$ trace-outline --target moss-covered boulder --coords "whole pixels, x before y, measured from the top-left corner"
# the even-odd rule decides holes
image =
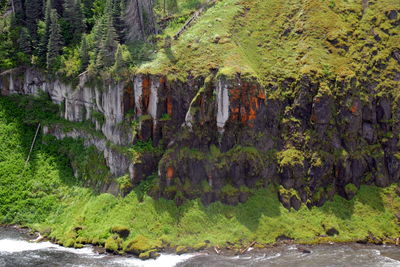
[[[203,242],[201,242],[193,246],[193,248],[195,251],[199,251],[205,249],[207,247],[207,243]]]
[[[157,251],[156,249],[152,249],[154,250],[150,250],[139,254],[139,258],[143,260],[150,259],[154,259],[160,256],[160,255]]]
[[[75,239],[68,239],[63,242],[62,243],[63,246],[68,247],[74,247],[75,241]]]
[[[108,238],[105,243],[105,248],[107,252],[115,253],[119,253],[122,248],[122,240],[117,236],[112,236]]]
[[[350,183],[345,186],[345,191],[347,199],[352,199],[356,194],[358,190],[358,189],[354,184]]]
[[[142,235],[140,235],[126,245],[125,251],[128,253],[134,254],[138,256],[142,253],[149,251],[155,248],[159,247],[159,244]]]
[[[129,236],[130,232],[130,231],[127,227],[123,226],[113,226],[110,230],[111,233],[118,234],[121,238],[125,239]]]
[[[180,255],[184,254],[188,252],[188,248],[184,246],[178,246],[176,249],[176,254],[179,255]]]

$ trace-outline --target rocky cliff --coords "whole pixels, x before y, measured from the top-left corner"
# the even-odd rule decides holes
[[[62,105],[61,115],[67,120],[74,121],[92,120],[101,136],[79,129],[65,129],[60,125],[48,125],[43,128],[44,133],[51,134],[59,138],[83,138],[86,145],[93,145],[102,153],[111,172],[116,177],[129,173],[134,185],[156,171],[160,177],[159,184],[152,192],[153,196],[174,199],[179,203],[185,200],[200,197],[207,203],[218,200],[232,204],[246,200],[251,188],[262,187],[272,184],[281,185],[280,198],[286,207],[298,208],[302,202],[311,205],[321,205],[336,193],[350,199],[361,184],[375,184],[379,186],[386,186],[400,179],[399,126],[400,115],[398,100],[390,95],[373,95],[376,85],[354,79],[328,84],[306,76],[298,81],[283,80],[279,88],[264,88],[254,81],[241,80],[239,76],[233,79],[212,76],[207,79],[190,80],[185,83],[168,81],[165,77],[138,75],[124,82],[111,82],[96,86],[85,85],[85,77],[76,87],[49,78],[37,71],[27,68],[1,76],[1,91],[2,95],[17,94],[38,95],[40,91],[48,93],[53,102]],[[154,146],[159,145],[167,149],[162,154],[142,153],[140,161],[116,148],[132,145],[139,140],[151,140]],[[277,96],[276,91],[295,88],[293,95],[284,98]]]
[[[231,204],[246,201],[252,189],[271,185],[279,187],[279,198],[285,207],[298,209],[302,203],[312,206],[321,205],[336,193],[349,199],[354,196],[361,184],[373,184],[384,187],[400,180],[400,112],[399,108],[400,52],[398,35],[400,22],[399,11],[392,0],[385,0],[386,6],[375,1],[356,3],[338,2],[337,6],[319,1],[297,2],[286,9],[277,8],[290,4],[273,2],[269,7],[263,1],[247,0],[239,5],[235,0],[217,2],[195,25],[170,47],[158,52],[156,59],[121,81],[103,81],[95,84],[84,74],[79,77],[79,84],[75,85],[53,79],[32,68],[23,68],[1,74],[1,95],[18,94],[38,95],[40,91],[47,93],[53,102],[60,104],[62,117],[73,122],[89,121],[95,125],[95,133],[51,124],[43,128],[45,133],[52,134],[59,138],[69,137],[85,139],[85,145],[93,145],[102,152],[112,174],[117,177],[128,173],[133,185],[154,174],[160,178],[150,192],[153,197],[165,197],[181,203],[187,199],[201,198],[206,204],[218,200]],[[282,21],[283,28],[273,31],[258,20],[262,14],[271,23]],[[156,150],[134,150],[139,142],[150,142]],[[215,24],[218,35],[208,29]],[[337,18],[336,24],[329,23],[329,18]],[[317,27],[310,28],[317,20],[321,20]],[[233,36],[248,36],[240,40]],[[200,32],[201,38],[192,41]]]

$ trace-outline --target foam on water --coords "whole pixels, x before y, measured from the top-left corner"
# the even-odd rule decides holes
[[[25,251],[44,250],[54,250],[63,251],[76,254],[84,254],[92,256],[97,255],[90,247],[80,248],[82,249],[67,248],[48,242],[31,242],[20,240],[6,239],[2,239],[0,242],[0,252],[11,253],[21,252]]]
[[[48,242],[35,243],[19,240],[5,239],[1,239],[3,240],[0,240],[0,252],[6,252],[10,253],[26,251],[37,250],[50,248],[56,246]]]
[[[199,254],[186,254],[178,256],[179,255],[163,254],[161,256],[156,259],[152,260],[148,260],[144,261],[136,258],[126,258],[116,259],[112,261],[115,265],[116,264],[123,266],[127,266],[148,267],[157,267],[161,266],[166,267],[171,267],[175,266],[179,263],[186,261],[198,255]]]

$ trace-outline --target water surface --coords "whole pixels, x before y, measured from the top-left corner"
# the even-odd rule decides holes
[[[0,227],[0,266],[99,266],[151,266],[170,267],[174,266],[183,267],[196,266],[200,267],[217,266],[278,266],[289,267],[338,266],[349,267],[355,266],[359,267],[364,266],[379,267],[400,266],[400,248],[393,246],[376,246],[356,244],[336,245],[337,244],[306,247],[312,253],[303,253],[297,245],[288,246],[272,250],[268,250],[264,253],[249,253],[249,255],[237,256],[208,255],[204,253],[189,254],[180,256],[164,254],[156,260],[143,261],[130,257],[123,257],[106,254],[98,254],[90,247],[79,249],[66,248],[47,242],[35,243],[30,241],[31,237],[14,229]]]

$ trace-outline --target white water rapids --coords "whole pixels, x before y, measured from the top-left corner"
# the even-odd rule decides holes
[[[27,236],[14,229],[0,228],[0,267],[29,266],[115,266],[171,267],[176,266],[182,267],[191,266],[205,267],[216,266],[250,266],[305,267],[336,266],[351,267],[355,266],[390,267],[400,266],[400,247],[390,246],[380,246],[353,244],[336,245],[332,244],[313,246],[308,246],[309,253],[303,253],[299,246],[295,245],[257,252],[252,251],[242,256],[207,255],[206,253],[187,254],[179,256],[168,254],[163,254],[155,260],[144,261],[131,257],[116,256],[108,254],[98,254],[90,247],[85,247],[81,249],[65,248],[49,242],[34,242],[29,240]]]

